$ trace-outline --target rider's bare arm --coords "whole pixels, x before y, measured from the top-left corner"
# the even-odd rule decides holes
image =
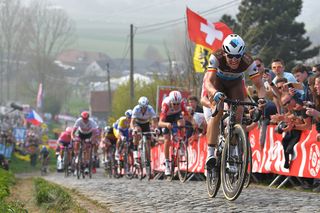
[[[154,129],[158,128],[158,119],[156,117],[152,119],[151,124],[153,128]]]
[[[130,124],[130,128],[133,129],[135,129],[133,128],[137,125],[136,122],[136,118],[132,118]]]
[[[216,76],[216,72],[214,71],[210,71],[212,72],[208,72],[208,76],[205,80],[205,87],[208,93],[209,97],[212,97],[217,91],[213,84],[214,80],[215,82]]]

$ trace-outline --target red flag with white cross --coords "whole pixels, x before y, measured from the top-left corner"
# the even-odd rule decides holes
[[[222,43],[225,37],[229,36],[228,35],[233,33],[231,29],[228,26],[221,22],[211,23],[188,8],[187,7],[187,12],[188,32],[189,36],[190,40],[191,40],[197,44],[199,44],[208,48],[212,50],[216,50],[222,47]]]

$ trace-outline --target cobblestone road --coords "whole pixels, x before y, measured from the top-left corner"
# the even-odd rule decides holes
[[[115,179],[111,179],[107,178],[102,175],[102,169],[97,172],[92,179],[82,179],[78,180],[74,177],[64,178],[62,173],[55,173],[46,177],[46,179],[72,189],[74,189],[88,197],[108,207],[110,211],[115,212],[206,212],[320,212],[319,194],[315,193],[292,190],[275,189],[254,185],[249,186],[249,188],[243,190],[241,195],[236,201],[230,202],[225,199],[221,190],[221,188],[216,198],[211,199],[207,196],[205,181],[192,181],[184,183],[177,181],[170,182],[163,180],[153,180],[149,181],[145,180],[140,181],[136,179],[130,180],[125,178]]]

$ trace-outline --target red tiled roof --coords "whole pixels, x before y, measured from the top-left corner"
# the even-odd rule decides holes
[[[104,53],[99,52],[95,52],[76,50],[67,50],[61,53],[57,56],[57,60],[61,61],[65,63],[85,63],[89,64],[93,62],[93,61],[102,60],[107,60],[111,58]]]
[[[108,91],[91,91],[90,99],[91,111],[94,112],[109,112],[109,98]]]

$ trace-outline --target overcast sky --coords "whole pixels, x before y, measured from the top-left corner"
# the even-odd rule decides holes
[[[226,13],[231,14],[236,14],[240,0],[89,0],[52,0],[52,2],[66,9],[71,16],[78,20],[103,21],[107,23],[114,23],[127,25],[132,24],[139,26],[147,25],[184,17],[185,13],[185,9],[187,6],[194,11],[200,12],[214,8],[219,8],[216,10],[206,17],[206,18],[214,20],[216,18],[220,18],[222,14]],[[320,25],[314,21],[319,19],[320,15],[318,11],[320,5],[319,1],[311,0],[304,0],[304,2],[301,16],[299,16],[298,20],[305,21],[307,30],[311,30],[316,27]]]
[[[178,28],[185,28],[183,20],[185,13],[186,7],[188,7],[210,21],[214,22],[218,21],[223,14],[237,14],[240,0],[50,0],[56,5],[65,9],[72,19],[76,21],[78,30],[90,28],[90,26],[101,29],[107,29],[108,33],[117,35],[125,40],[127,38],[130,24],[136,26],[137,34],[153,28],[147,26],[154,25],[165,26],[160,23],[178,23],[148,34],[147,35],[155,38],[157,33],[161,36],[162,30],[168,30]],[[320,7],[320,1],[310,0],[304,0],[302,13],[297,20],[305,22],[305,27],[307,34],[315,44],[320,44],[320,39],[316,31],[320,31],[319,25],[320,15],[318,10]],[[208,10],[212,11],[208,13],[202,13]]]

